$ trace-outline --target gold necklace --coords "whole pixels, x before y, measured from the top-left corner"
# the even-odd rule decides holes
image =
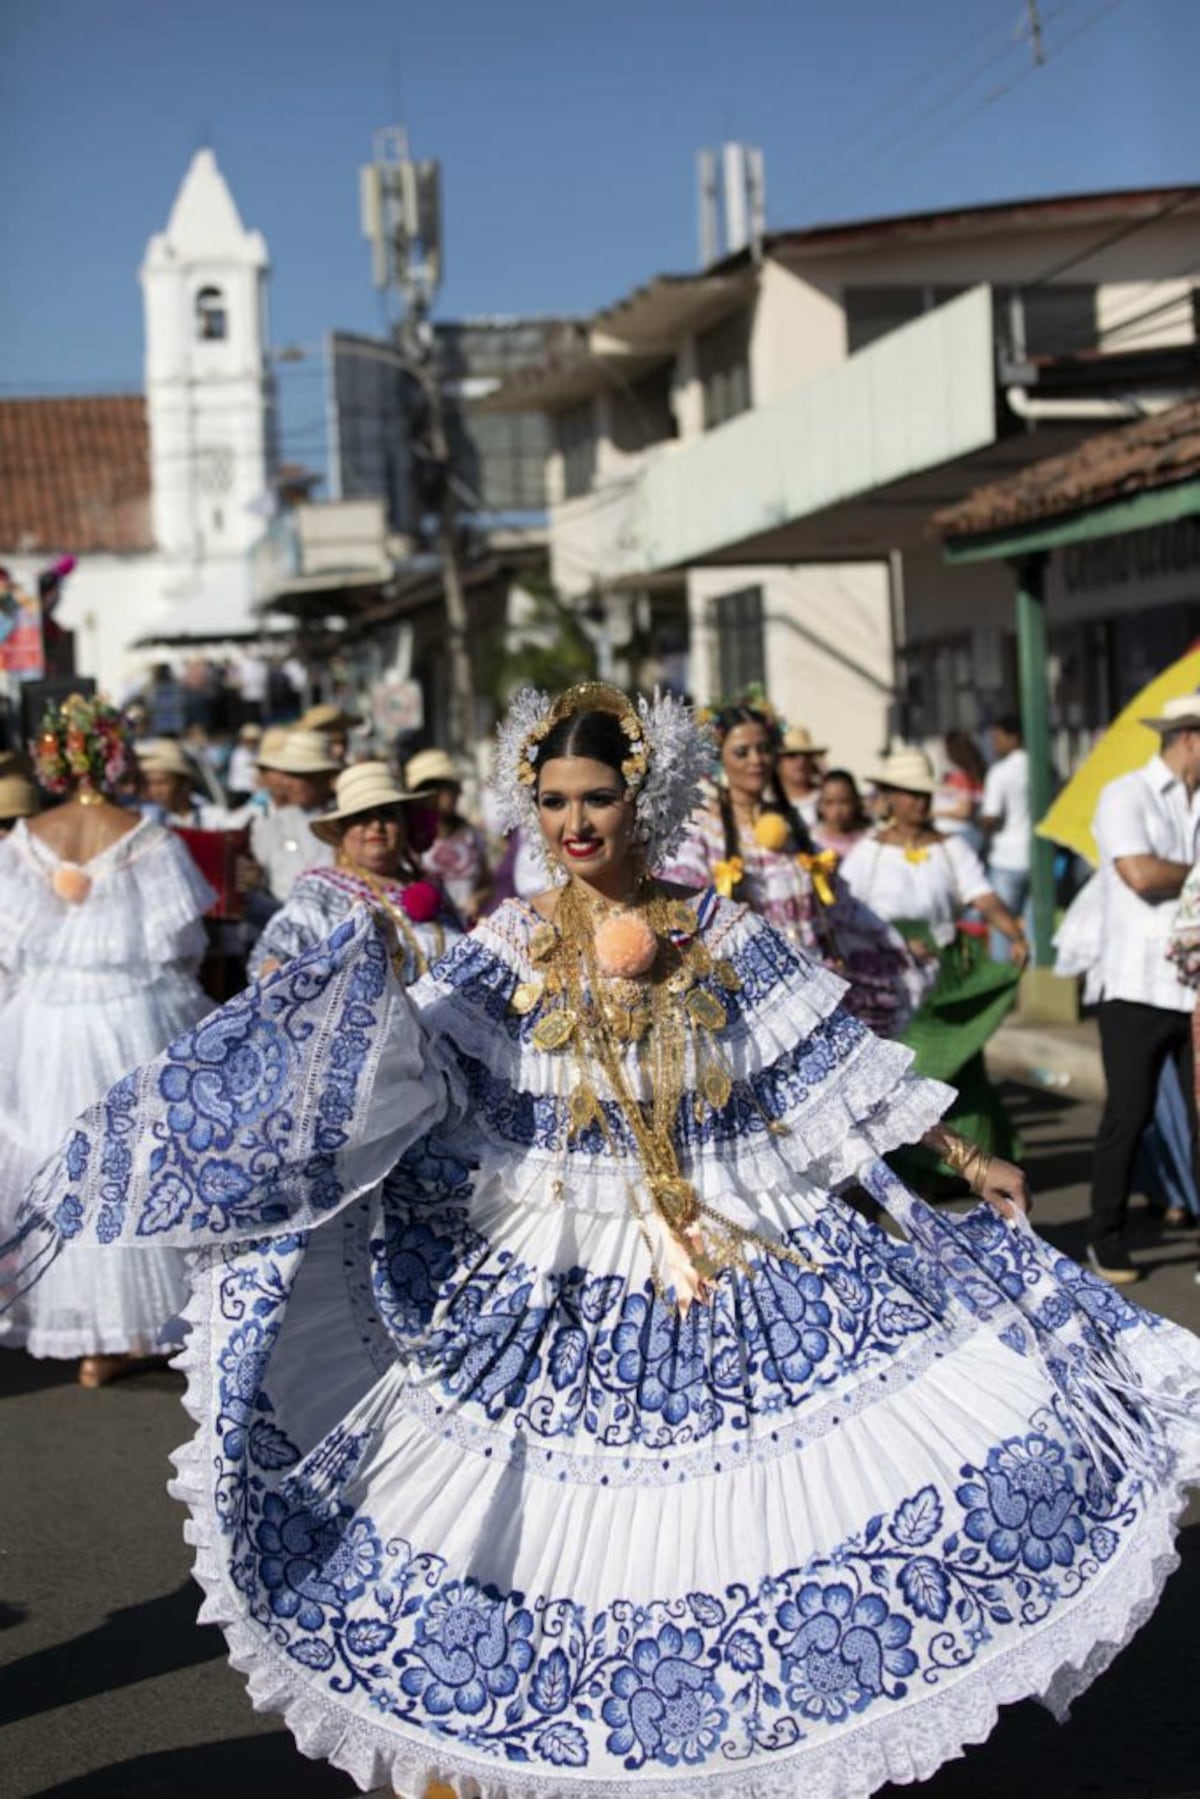
[[[364,883],[375,895],[381,906],[393,921],[400,936],[409,950],[418,979],[426,974],[430,965],[413,925],[402,905],[396,903],[387,890],[387,883],[344,855],[338,855],[338,865]],[[433,920],[434,960],[440,959],[445,947],[445,932],[440,920]],[[397,966],[397,972],[403,980],[403,969]]]
[[[541,973],[516,987],[510,1003],[517,1013],[542,1012],[531,1031],[535,1045],[549,1054],[572,1050],[576,1075],[567,1103],[567,1140],[596,1124],[613,1154],[620,1156],[594,1078],[599,1069],[635,1144],[651,1209],[680,1244],[700,1281],[707,1281],[731,1266],[749,1274],[751,1246],[813,1270],[811,1258],[738,1225],[702,1201],[681,1170],[675,1139],[690,1064],[696,1069],[695,1117],[721,1110],[733,1094],[733,1079],[715,1040],[729,1020],[722,993],[737,992],[741,982],[731,963],[714,958],[699,936],[694,908],[660,893],[653,882],[645,879],[634,902],[621,908],[586,896],[582,883],[572,878],[561,894],[554,919],[534,928],[529,954]],[[595,940],[597,920],[621,912],[640,914],[658,942],[652,963],[642,977],[607,976],[599,965]],[[669,1298],[644,1211],[632,1186],[631,1204],[650,1257],[652,1282],[660,1299]],[[642,1102],[630,1078],[628,1050],[632,1046],[651,1100]],[[787,1129],[767,1120],[773,1132]]]

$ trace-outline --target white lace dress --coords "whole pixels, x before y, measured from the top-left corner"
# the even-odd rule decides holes
[[[405,994],[370,914],[355,912],[322,943],[206,1020],[82,1118],[29,1197],[27,1256],[115,1229],[121,1242],[198,1244],[183,1358],[195,1435],[175,1458],[208,1619],[220,1624],[259,1708],[283,1713],[304,1752],[345,1767],[360,1786],[420,1795],[432,1777],[478,1799],[672,1795],[679,1799],[859,1799],[887,1782],[916,1782],[990,1731],[999,1705],[1036,1694],[1060,1715],[1146,1617],[1173,1562],[1183,1485],[1200,1477],[1200,1345],[985,1206],[951,1218],[913,1198],[879,1158],[924,1132],[952,1096],[840,1008],[845,984],[712,890],[696,897],[694,933],[716,961],[696,985],[734,1080],[724,1104],[700,1103],[692,1067],[675,1128],[681,1170],[707,1204],[811,1259],[808,1267],[772,1255],[718,1280],[712,1305],[680,1318],[655,1295],[633,1203],[644,1182],[629,1122],[605,1090],[606,1125],[572,1126],[575,1059],[542,1046],[538,914],[509,901]],[[905,1229],[907,1241],[879,1230],[836,1197],[847,1179],[861,1180]],[[111,1202],[104,1170],[129,1144],[133,1163]],[[625,1072],[644,1101],[649,1077],[630,1047]]]
[[[214,897],[181,844],[159,824],[144,820],[81,869],[63,862],[20,821],[0,847],[0,917],[4,922],[0,992],[0,1242],[6,1238],[33,1175],[78,1114],[128,1072],[154,1055],[211,1007],[194,974],[206,948],[202,913]],[[0,1343],[39,1356],[71,1358],[90,1354],[153,1351],[186,1300],[181,1253],[171,1248],[149,1253],[74,1246],[10,1312],[0,1315]]]

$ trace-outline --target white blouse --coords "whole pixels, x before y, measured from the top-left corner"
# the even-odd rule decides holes
[[[953,941],[957,921],[964,910],[993,890],[979,857],[960,836],[946,838],[912,852],[874,837],[859,841],[841,865],[841,877],[857,898],[886,920],[919,920],[928,924],[937,943],[944,947]]]

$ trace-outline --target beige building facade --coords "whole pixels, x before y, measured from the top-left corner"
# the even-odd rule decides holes
[[[563,596],[609,610],[614,673],[641,682],[665,676],[703,700],[761,678],[778,707],[828,742],[833,758],[861,769],[898,733],[935,737],[953,723],[978,728],[1012,703],[1011,585],[993,569],[948,569],[927,529],[931,513],[974,488],[1121,422],[1174,403],[1198,382],[1196,275],[1200,238],[1200,189],[1075,196],[776,234],[696,275],[658,277],[595,315],[566,352],[504,385],[493,405],[546,410],[556,431],[547,473],[552,575]],[[1073,631],[1117,602],[1097,570],[1080,568],[1056,607]],[[1123,583],[1118,610],[1152,603]],[[1077,633],[1064,658],[1098,655]],[[1093,667],[1076,684],[1103,686]]]

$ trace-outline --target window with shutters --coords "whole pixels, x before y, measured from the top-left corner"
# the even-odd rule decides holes
[[[750,344],[752,313],[750,307],[744,307],[697,335],[696,343],[696,361],[703,394],[703,420],[705,429],[711,429],[748,410],[752,404],[750,369]]]
[[[740,589],[717,597],[713,602],[713,617],[717,641],[717,657],[720,691],[726,695],[736,695],[755,683],[765,686],[765,648],[763,588],[756,586]]]
[[[557,441],[563,464],[564,494],[569,498],[581,495],[589,491],[595,479],[597,453],[594,403],[589,399],[560,413],[557,420]]]

